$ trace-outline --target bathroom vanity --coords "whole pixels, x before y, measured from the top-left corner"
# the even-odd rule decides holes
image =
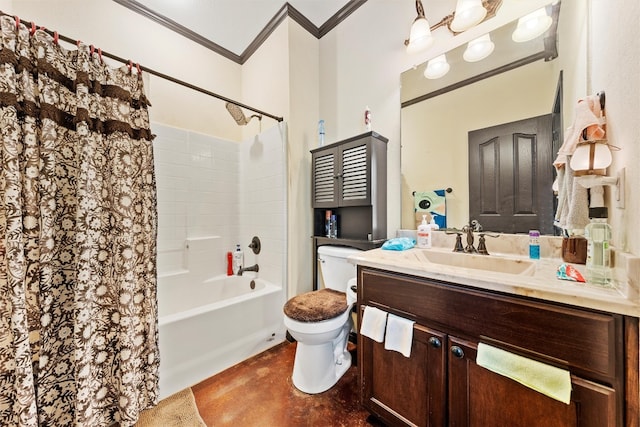
[[[443,426],[638,426],[638,299],[632,294],[623,294],[615,289],[591,289],[582,284],[555,280],[555,260],[532,261],[515,259],[523,268],[512,268],[509,273],[499,273],[499,263],[489,267],[491,255],[484,265],[456,266],[456,257],[475,256],[442,251],[447,257],[430,259],[419,249],[397,252],[377,249],[357,255],[350,260],[358,265],[358,310],[361,315],[366,305],[415,321],[410,358],[385,349],[383,344],[358,335],[358,359],[361,401],[364,407],[390,425]],[[479,342],[537,361],[570,371],[571,379],[571,401],[568,405],[475,364]]]

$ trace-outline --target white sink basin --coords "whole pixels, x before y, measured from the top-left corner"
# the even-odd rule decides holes
[[[530,260],[514,258],[506,258],[497,256],[487,255],[470,254],[455,252],[448,252],[429,250],[421,250],[427,262],[454,267],[496,272],[504,274],[523,275],[533,275],[535,271],[535,262]]]

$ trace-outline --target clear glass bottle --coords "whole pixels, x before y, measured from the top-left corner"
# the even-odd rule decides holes
[[[331,214],[330,225],[330,238],[337,238],[338,236],[338,231],[337,218],[335,214]]]
[[[612,275],[610,261],[610,242],[612,235],[611,227],[607,222],[607,207],[589,208],[589,214],[591,221],[585,229],[585,237],[587,241],[586,278],[588,283],[604,286],[609,286],[612,279]]]

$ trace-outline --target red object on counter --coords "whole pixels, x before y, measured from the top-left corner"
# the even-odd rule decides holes
[[[232,268],[233,261],[232,252],[227,252],[227,274],[228,276],[232,276],[234,274],[233,271],[233,266]]]

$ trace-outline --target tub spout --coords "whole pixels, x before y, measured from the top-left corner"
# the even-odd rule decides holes
[[[259,267],[258,264],[255,264],[255,265],[248,267],[239,269],[237,274],[238,276],[242,276],[244,272],[248,271],[257,272],[259,271]]]

